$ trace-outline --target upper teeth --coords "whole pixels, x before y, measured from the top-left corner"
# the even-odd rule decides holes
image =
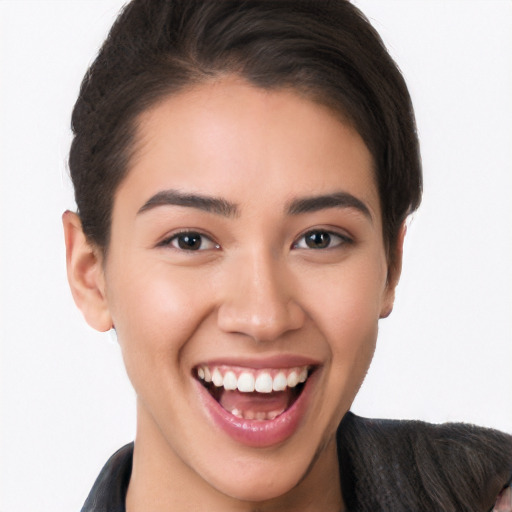
[[[292,388],[296,387],[300,383],[305,382],[308,377],[308,366],[283,369],[268,369],[258,370],[243,368],[226,367],[222,366],[210,367],[204,365],[197,368],[197,376],[206,382],[211,382],[217,387],[223,387],[227,390],[237,390],[241,392],[252,392],[269,393],[273,391],[284,391],[287,387]]]

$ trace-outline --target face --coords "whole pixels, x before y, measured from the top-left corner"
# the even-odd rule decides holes
[[[358,134],[327,109],[288,91],[263,91],[236,79],[226,79],[169,97],[141,116],[136,154],[115,198],[109,251],[101,269],[100,290],[105,310],[115,326],[126,366],[138,398],[138,429],[136,445],[162,479],[179,471],[181,487],[216,493],[238,500],[263,501],[287,495],[337,469],[334,431],[352,402],[370,364],[375,345],[378,319],[390,309],[393,297],[383,240],[380,206],[369,152]]]

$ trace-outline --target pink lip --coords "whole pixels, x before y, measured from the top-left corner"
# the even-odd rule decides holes
[[[320,365],[319,361],[302,356],[278,354],[280,355],[262,358],[226,358],[204,361],[200,364],[196,365],[196,367],[204,364],[210,367],[219,366],[224,366],[245,367],[255,369],[287,368],[307,366],[316,367]]]
[[[238,418],[227,411],[215,400],[199,381],[196,382],[200,400],[214,424],[228,435],[232,439],[247,446],[263,448],[268,447],[284,442],[296,432],[306,414],[312,391],[318,372],[314,372],[308,379],[300,395],[290,408],[273,420],[251,420]],[[223,364],[228,364],[227,360],[222,360]],[[265,367],[269,367],[267,359]],[[240,360],[236,364],[240,367]],[[292,365],[296,365],[295,361]]]

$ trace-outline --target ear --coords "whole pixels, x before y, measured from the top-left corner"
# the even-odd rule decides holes
[[[395,247],[390,249],[390,253],[388,267],[388,273],[384,298],[380,315],[380,318],[386,318],[392,313],[395,297],[395,291],[401,275],[403,255],[403,247],[407,228],[405,220],[400,229],[397,239]]]
[[[66,250],[67,275],[73,298],[77,306],[81,311],[89,325],[95,329],[102,332],[107,331],[112,328],[112,321],[105,294],[105,285],[102,254],[99,248],[90,244],[83,232],[80,218],[74,212],[66,211],[62,217],[65,238]]]

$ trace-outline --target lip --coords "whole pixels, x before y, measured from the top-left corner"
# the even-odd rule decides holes
[[[231,414],[220,405],[197,379],[194,380],[200,401],[208,417],[218,429],[219,428],[233,440],[247,446],[261,448],[270,447],[282,443],[292,436],[297,431],[307,415],[308,407],[319,372],[315,371],[308,378],[301,393],[290,408],[273,420],[252,420],[239,418]],[[275,361],[271,365],[269,359],[265,360],[259,368],[282,367],[294,366],[298,363],[305,364],[305,358],[292,358],[285,366],[283,360]],[[254,364],[249,364],[247,360],[243,363],[238,359],[235,365],[255,368]],[[223,359],[222,365],[230,365],[229,360]],[[207,364],[221,364],[211,361]]]
[[[317,360],[303,356],[279,354],[274,356],[262,358],[231,358],[213,359],[204,361],[194,366],[196,368],[202,365],[206,365],[211,367],[218,366],[229,366],[256,369],[283,369],[306,366],[317,367],[321,366],[321,363]]]

